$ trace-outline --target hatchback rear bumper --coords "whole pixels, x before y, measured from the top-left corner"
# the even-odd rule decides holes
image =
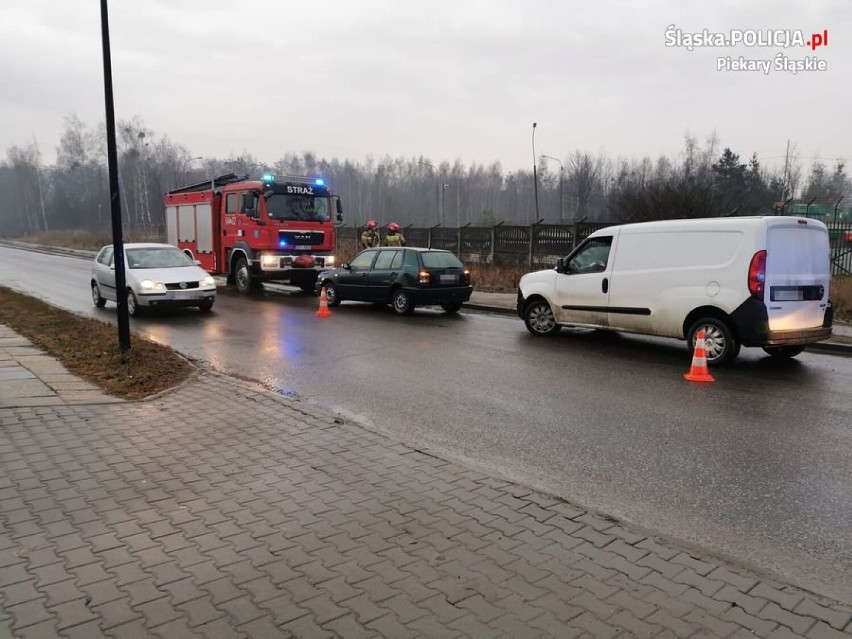
[[[473,286],[463,286],[461,287],[445,287],[430,289],[424,289],[414,288],[405,290],[412,295],[415,304],[422,305],[438,305],[449,302],[465,302],[469,300],[472,294]]]

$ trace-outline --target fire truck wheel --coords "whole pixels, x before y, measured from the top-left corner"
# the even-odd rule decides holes
[[[252,278],[247,260],[243,257],[240,257],[236,264],[234,275],[235,284],[239,293],[247,293],[257,288],[255,283]]]
[[[302,282],[304,283],[299,284],[299,287],[303,293],[314,295],[314,284],[312,283]]]

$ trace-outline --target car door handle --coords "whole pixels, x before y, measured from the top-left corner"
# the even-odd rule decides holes
[[[604,277],[602,281],[602,292],[607,294],[608,290],[608,278]]]

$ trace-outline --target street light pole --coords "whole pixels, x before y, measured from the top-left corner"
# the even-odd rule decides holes
[[[537,165],[535,149],[535,133],[537,124],[535,121],[532,126],[532,146],[533,158],[534,180],[535,215],[536,220],[540,220],[539,213],[538,191],[537,178]]]
[[[107,0],[101,0],[101,18],[105,98],[105,107],[111,212],[112,216],[113,256],[115,267],[117,316],[119,347],[122,354],[127,353],[131,347],[129,325],[128,298],[126,283],[125,262],[122,227],[116,138],[109,33]]]
[[[451,188],[450,184],[444,183],[440,186],[442,187],[441,192],[441,210],[440,223],[443,227],[444,224],[445,212],[445,205],[444,207],[445,199],[445,193],[447,189]]]
[[[440,224],[441,218],[441,192],[441,185],[439,181],[436,185],[436,207],[438,210],[436,211],[437,219]],[[433,164],[423,160],[421,160],[417,163],[430,167],[437,178],[437,170]]]
[[[544,155],[542,157],[556,161],[560,164],[559,195],[560,199],[559,204],[559,218],[560,222],[564,222],[563,207],[563,185],[564,165],[559,159],[552,156]]]
[[[186,174],[188,165],[194,161],[204,159],[201,155],[184,160],[182,167],[182,171],[181,169],[182,178],[185,184],[187,179]]]

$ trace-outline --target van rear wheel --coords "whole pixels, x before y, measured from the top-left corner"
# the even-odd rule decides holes
[[[763,350],[773,358],[784,359],[792,358],[800,354],[804,350],[805,346],[803,345],[796,345],[794,346],[785,346],[763,347]]]
[[[688,344],[690,352],[694,353],[696,337],[699,330],[703,330],[706,356],[708,366],[723,366],[731,363],[738,357],[741,345],[726,323],[718,318],[710,317],[705,317],[693,323],[688,334]]]

